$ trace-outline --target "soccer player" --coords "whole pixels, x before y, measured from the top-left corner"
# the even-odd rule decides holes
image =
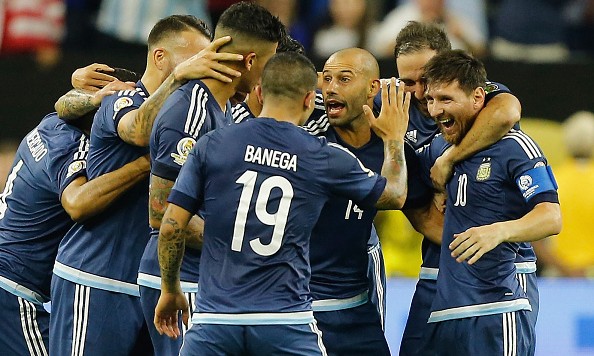
[[[124,194],[112,208],[83,223],[77,223],[66,235],[60,245],[54,268],[51,293],[53,303],[52,307],[50,352],[57,355],[74,354],[85,352],[95,354],[129,354],[138,338],[143,324],[143,319],[136,280],[140,258],[148,239],[147,214],[148,178]],[[146,70],[134,90],[121,91],[104,99],[92,125],[87,171],[91,179],[118,168],[148,153],[149,134],[156,114],[165,98],[175,89],[179,87],[196,68],[190,65],[201,56],[199,51],[209,45],[210,39],[204,23],[191,16],[173,15],[158,21],[149,34]]]
[[[386,175],[387,180],[368,170],[345,149],[312,136],[294,125],[304,122],[313,109],[317,76],[315,69],[308,59],[296,53],[281,53],[272,58],[264,69],[262,80],[263,109],[260,118],[217,130],[199,140],[182,169],[169,198],[170,203],[163,219],[159,237],[159,258],[162,275],[162,292],[155,313],[155,324],[158,330],[174,337],[179,335],[177,324],[178,312],[182,309],[184,318],[188,318],[187,303],[181,291],[179,272],[185,241],[180,232],[199,208],[205,219],[204,242],[201,259],[200,287],[192,326],[185,336],[181,354],[274,354],[317,355],[326,354],[312,315],[308,283],[309,278],[308,247],[309,236],[325,201],[333,194],[347,195],[363,207],[376,205],[381,208],[400,208],[406,195],[406,175],[402,139],[406,125],[408,100],[392,91],[388,102],[388,92],[384,93],[385,105],[378,119],[367,116],[377,133],[384,138],[386,155],[382,172]]]
[[[201,80],[191,80],[174,92],[165,102],[155,122],[150,138],[151,168],[149,195],[149,221],[151,228],[150,238],[142,257],[138,273],[142,306],[156,354],[161,355],[179,354],[183,338],[173,340],[159,334],[153,324],[155,307],[159,297],[161,284],[157,250],[158,233],[166,206],[166,200],[183,164],[196,141],[208,132],[232,123],[230,98],[238,91],[247,92],[256,85],[265,64],[275,53],[278,44],[284,33],[284,27],[281,22],[260,5],[244,2],[231,6],[221,15],[215,30],[215,39],[231,36],[233,40],[223,48],[227,51],[243,55],[243,61],[231,65],[242,75],[229,83],[210,78]],[[195,216],[185,232],[195,243],[186,252],[181,272],[183,290],[189,300],[193,304],[198,287],[200,253],[198,239],[202,236],[203,222],[199,216]]]
[[[433,355],[534,355],[534,326],[529,319],[530,303],[516,275],[515,261],[520,241],[534,241],[560,232],[561,219],[554,177],[538,145],[527,135],[520,130],[511,130],[508,134],[487,148],[456,164],[453,179],[446,184],[448,194],[436,294],[432,303],[426,344],[422,352]],[[426,94],[429,112],[438,124],[441,134],[422,153],[428,168],[450,144],[457,144],[466,136],[484,105],[486,72],[481,62],[462,51],[447,51],[433,57],[424,68],[427,85]]]
[[[0,311],[3,322],[0,327],[0,347],[6,355],[48,355],[49,339],[49,314],[42,305],[49,301],[51,272],[60,241],[75,221],[84,221],[104,210],[130,188],[149,175],[149,159],[143,156],[112,172],[108,172],[88,182],[86,174],[86,160],[89,142],[88,137],[93,113],[78,121],[76,125],[67,124],[54,113],[48,115],[20,142],[4,191],[0,196]],[[119,83],[113,82],[108,86],[96,92],[94,100],[100,101],[101,97],[118,87]]]
[[[408,143],[418,149],[429,143],[438,131],[437,125],[429,116],[424,95],[425,88],[423,76],[424,66],[430,58],[437,54],[450,49],[451,45],[444,31],[435,25],[410,22],[397,36],[394,53],[400,78],[400,84],[404,90],[414,93],[411,101],[409,126],[406,137]],[[486,104],[468,133],[459,144],[454,145],[439,158],[431,170],[434,184],[440,186],[448,176],[454,163],[494,143],[511,129],[520,119],[521,107],[519,102],[504,85],[489,82],[486,86]],[[440,240],[433,240],[426,235],[422,243],[422,261],[421,271],[409,313],[400,348],[400,355],[418,355],[430,311],[431,302],[435,293],[435,282],[439,269]],[[535,325],[538,312],[538,290],[536,284],[536,257],[530,243],[521,243],[516,264],[518,277],[529,297],[532,307],[530,317]],[[373,106],[378,107],[379,101],[377,97]]]

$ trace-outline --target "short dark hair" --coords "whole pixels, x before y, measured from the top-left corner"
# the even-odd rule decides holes
[[[192,15],[171,15],[160,20],[154,25],[149,34],[148,39],[148,44],[149,48],[155,45],[168,35],[173,34],[192,29],[198,31],[206,37],[212,40],[212,34],[207,24],[201,20]]]
[[[272,15],[268,10],[261,6],[250,2],[240,2],[232,5],[223,12],[218,21],[215,31],[220,28],[224,28],[233,32],[238,32],[262,40],[270,42],[280,42],[285,33],[285,28],[281,21],[277,17]]]
[[[441,84],[448,84],[457,81],[461,89],[468,93],[470,93],[478,87],[485,87],[485,83],[487,79],[486,71],[482,62],[476,58],[462,50],[449,50],[451,51],[442,52],[431,58],[424,68],[425,72],[425,76],[428,86],[436,83]]]
[[[102,72],[108,74],[123,82],[136,82],[140,80],[141,76],[137,73],[133,71],[123,68],[119,68],[115,67],[113,72],[99,70],[97,71]]]
[[[426,49],[434,50],[438,53],[449,50],[451,50],[451,43],[444,30],[439,25],[428,23],[423,23],[415,21],[409,21],[405,27],[397,34],[394,50],[394,55],[397,59],[400,55],[414,53]]]
[[[303,45],[298,41],[289,35],[287,33],[280,41],[276,51],[277,53],[288,52],[295,52],[300,54],[305,55],[305,49]]]
[[[295,52],[285,52],[276,54],[268,61],[263,70],[261,82],[263,95],[281,96],[291,98],[296,98],[316,89],[317,81],[317,72],[312,62],[305,56]]]

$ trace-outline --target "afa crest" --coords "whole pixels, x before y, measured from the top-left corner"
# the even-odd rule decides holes
[[[131,98],[127,97],[121,97],[114,102],[114,112],[116,113],[122,109],[129,106],[133,105],[133,101]]]
[[[194,146],[196,142],[196,140],[190,137],[185,137],[180,140],[177,144],[177,153],[171,153],[171,157],[172,157],[175,163],[181,166],[185,163],[190,152]]]
[[[79,172],[86,167],[86,161],[74,161],[69,165],[67,174],[67,178]]]
[[[477,172],[476,179],[478,181],[484,181],[488,179],[489,179],[491,171],[491,163],[489,162],[485,162],[480,165]]]

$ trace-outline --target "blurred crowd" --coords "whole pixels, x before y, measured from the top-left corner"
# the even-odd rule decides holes
[[[255,0],[275,14],[287,25],[293,37],[299,40],[311,56],[324,57],[342,48],[357,46],[368,49],[379,58],[391,57],[396,33],[410,20],[434,22],[444,25],[455,48],[465,49],[480,57],[490,56],[503,60],[538,62],[566,61],[575,58],[594,58],[594,0]],[[0,54],[6,55],[25,52],[33,54],[41,67],[50,67],[59,61],[62,51],[67,49],[114,48],[125,46],[144,46],[148,32],[157,19],[176,13],[190,13],[214,25],[223,10],[236,1],[231,0],[0,0]]]
[[[310,57],[325,58],[339,49],[351,47],[366,48],[379,58],[394,58],[393,49],[396,35],[410,20],[435,22],[443,25],[455,48],[465,49],[482,58],[538,63],[568,61],[574,59],[594,59],[594,0],[255,0],[280,18],[295,39],[302,43]],[[158,19],[175,13],[192,14],[213,26],[219,16],[235,0],[0,0],[0,55],[32,54],[40,68],[50,68],[59,63],[64,52],[70,50],[94,50],[137,49],[144,52],[148,32]],[[562,166],[555,167],[564,222],[563,233],[545,243],[534,245],[547,275],[594,277],[594,235],[590,232],[589,221],[594,215],[594,192],[589,185],[594,179],[594,114],[581,112],[564,122],[566,148],[570,156]],[[384,221],[378,229],[382,237],[392,235],[390,241],[383,241],[388,271],[400,275],[417,276],[420,259],[420,239],[402,216],[379,215]],[[0,189],[2,189],[16,148],[16,142],[1,142],[0,147]],[[401,231],[397,236],[388,232]]]

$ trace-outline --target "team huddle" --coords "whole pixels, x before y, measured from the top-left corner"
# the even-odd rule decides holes
[[[174,15],[160,20],[149,33],[146,70],[140,78],[128,71],[95,64],[75,71],[74,89],[58,99],[55,112],[47,115],[21,142],[0,200],[0,313],[4,320],[0,336],[3,353],[16,355],[391,355],[534,355],[538,306],[536,258],[530,242],[560,233],[561,220],[554,176],[538,145],[520,129],[520,103],[503,84],[488,81],[483,63],[463,51],[453,50],[445,33],[437,26],[411,22],[397,35],[394,52],[399,79],[381,80],[377,60],[366,50],[351,47],[330,55],[320,74],[278,19],[256,4],[244,2],[230,6],[221,16],[213,34],[203,22],[190,15]],[[399,351],[389,349],[384,332],[386,294],[381,244],[372,223],[378,210],[401,210],[423,237],[421,270]]]

